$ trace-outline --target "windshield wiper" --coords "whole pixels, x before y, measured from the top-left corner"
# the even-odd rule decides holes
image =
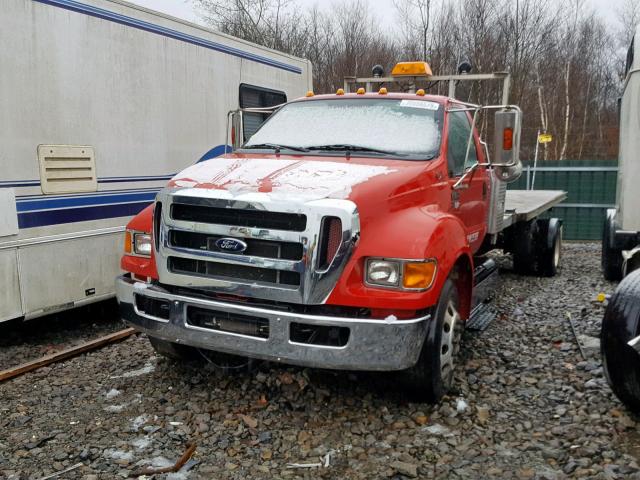
[[[257,144],[240,147],[243,149],[272,149],[276,151],[276,153],[282,150],[289,150],[301,152],[308,152],[309,149],[302,147],[293,146],[276,144],[272,143],[264,143],[260,144]]]
[[[306,147],[310,150],[338,151],[359,152],[379,153],[380,154],[399,156],[406,156],[406,154],[378,149],[369,147],[349,144],[333,144],[329,145],[322,145]]]

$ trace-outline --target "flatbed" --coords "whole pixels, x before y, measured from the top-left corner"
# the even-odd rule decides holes
[[[505,228],[515,223],[532,220],[544,212],[559,204],[567,198],[567,192],[551,190],[507,190],[506,194],[504,220],[503,225]]]

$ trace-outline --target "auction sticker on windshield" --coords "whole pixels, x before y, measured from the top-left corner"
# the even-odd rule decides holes
[[[435,102],[418,100],[402,100],[399,105],[402,107],[417,108],[425,109],[430,110],[438,110],[440,104]]]

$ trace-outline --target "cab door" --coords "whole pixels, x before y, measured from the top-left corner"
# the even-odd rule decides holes
[[[471,117],[468,111],[450,111],[447,115],[447,162],[451,195],[450,212],[460,218],[466,228],[467,239],[473,252],[479,249],[486,233],[486,225],[489,191],[489,180],[485,166],[477,167],[473,173],[468,175],[458,187],[453,188],[468,168],[476,163],[484,163],[484,158],[479,141],[475,132],[470,145],[468,158],[465,163],[468,142],[471,131]]]

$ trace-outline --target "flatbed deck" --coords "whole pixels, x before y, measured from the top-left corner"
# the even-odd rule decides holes
[[[544,212],[559,204],[567,198],[567,192],[563,191],[547,190],[507,190],[506,194],[504,224],[505,228],[515,223],[534,219]]]

